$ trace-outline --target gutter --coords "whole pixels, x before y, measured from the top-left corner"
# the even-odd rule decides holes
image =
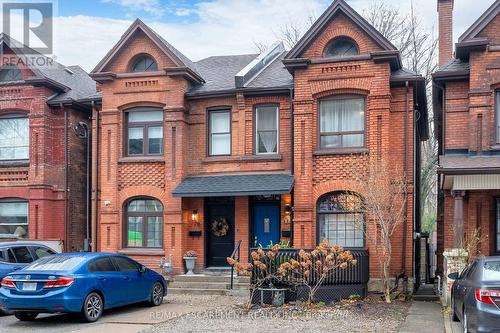
[[[91,252],[97,252],[97,236],[98,214],[99,188],[99,174],[98,170],[99,166],[99,112],[93,100],[91,103],[93,113],[95,112],[95,138],[95,153],[93,161],[94,166],[93,169],[94,170],[93,177],[93,188],[92,192],[94,193],[93,212],[94,216],[92,220],[91,227]]]
[[[60,107],[64,114],[64,165],[65,163],[64,170],[64,228],[65,238],[64,247],[65,251],[68,251],[69,236],[68,217],[69,217],[68,210],[68,166],[69,162],[68,151],[68,112],[61,102]]]

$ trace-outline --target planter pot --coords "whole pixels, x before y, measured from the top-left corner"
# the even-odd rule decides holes
[[[187,271],[186,275],[194,275],[193,268],[194,270],[195,265],[196,257],[184,257],[185,262]]]

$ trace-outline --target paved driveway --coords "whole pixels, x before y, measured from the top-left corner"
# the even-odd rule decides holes
[[[13,316],[8,316],[0,317],[0,333],[65,333],[74,332],[97,333],[134,333],[139,332],[156,324],[186,313],[204,311],[220,306],[219,300],[223,303],[229,303],[230,300],[218,297],[217,302],[210,301],[210,297],[198,296],[196,299],[185,296],[181,297],[176,295],[166,297],[164,304],[158,307],[151,308],[143,305],[136,305],[112,310],[105,312],[103,316],[97,323],[89,324],[81,323],[79,317],[74,315],[41,315],[33,322],[20,322]]]

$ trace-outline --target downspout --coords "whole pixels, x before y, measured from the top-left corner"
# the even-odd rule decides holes
[[[294,175],[294,146],[294,90],[293,86],[290,90],[290,142],[291,156],[290,154],[291,175]],[[291,203],[292,210],[291,214],[290,237],[290,247],[291,245],[293,248],[294,230],[293,216],[294,198],[293,189],[292,188]]]
[[[98,170],[99,164],[99,113],[96,106],[94,101],[91,102],[92,108],[92,112],[95,113],[95,129],[96,127],[95,136],[95,145],[94,168],[93,181],[94,179],[93,189],[94,195],[93,210],[94,218],[92,219],[91,232],[91,241],[90,239],[91,247],[91,251],[96,253],[97,249],[97,231],[98,211],[99,189],[99,174]]]
[[[69,217],[68,210],[68,166],[69,162],[68,153],[68,116],[67,109],[63,107],[63,103],[60,103],[60,107],[64,114],[64,174],[64,232],[65,236],[64,245],[65,251],[68,251],[69,247],[68,245],[69,241],[69,230],[68,215]]]

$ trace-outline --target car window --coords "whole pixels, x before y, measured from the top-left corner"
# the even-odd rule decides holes
[[[119,271],[124,272],[138,272],[139,270],[139,265],[135,262],[130,259],[122,257],[114,257],[113,259]]]
[[[486,281],[500,281],[500,261],[489,261],[484,263],[483,278]]]
[[[34,247],[33,249],[37,257],[37,258],[41,258],[49,256],[55,254],[55,252],[48,248],[42,247]]]
[[[7,256],[6,251],[5,249],[0,249],[0,261],[5,262],[7,261],[7,257],[5,256]]]
[[[106,258],[100,258],[95,260],[89,264],[88,268],[90,272],[112,272],[117,270],[115,268],[109,257],[104,257]]]
[[[7,249],[7,261],[10,263],[16,263],[16,259],[11,249]]]
[[[33,259],[27,247],[23,246],[19,247],[13,247],[12,250],[16,258],[18,263],[29,263],[33,262]]]
[[[68,255],[57,255],[55,256],[50,256],[39,259],[30,265],[25,268],[25,270],[38,270],[47,271],[51,270],[58,271],[71,271],[86,260],[86,258],[82,256]]]

